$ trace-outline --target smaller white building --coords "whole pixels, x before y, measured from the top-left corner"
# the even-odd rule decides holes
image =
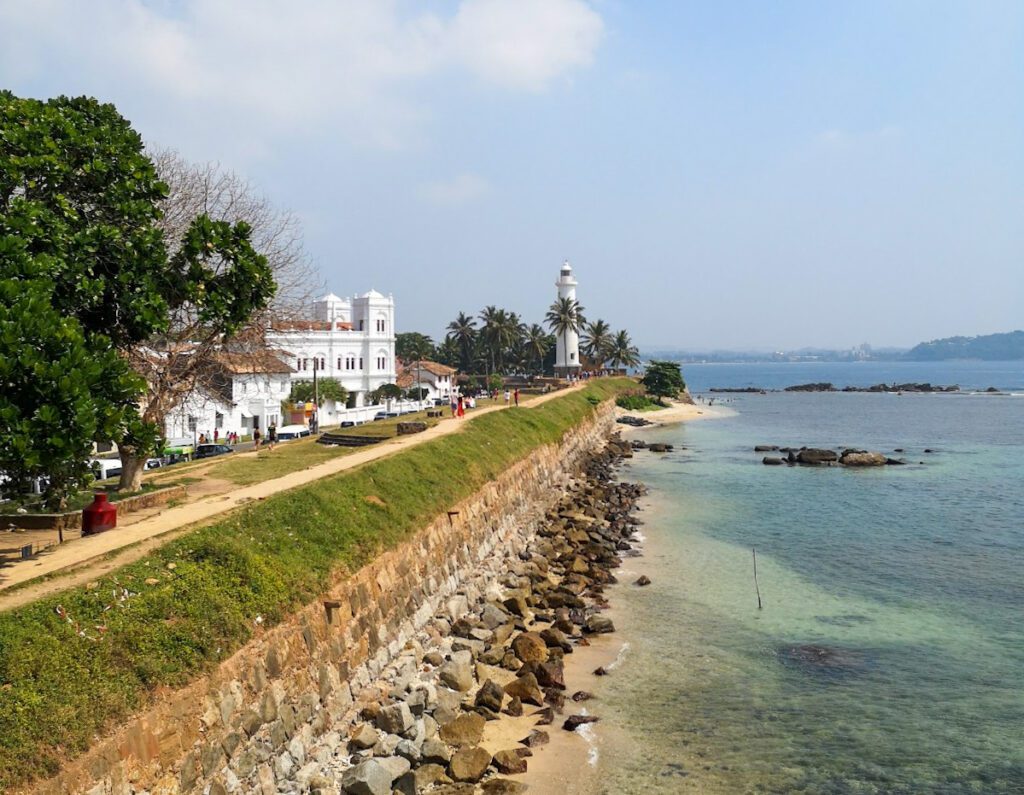
[[[424,360],[401,365],[396,384],[405,392],[417,387],[426,390],[426,399],[430,400],[441,399],[449,400],[458,391],[455,382],[456,369],[433,361]]]
[[[211,441],[216,437],[223,439],[232,431],[240,436],[251,436],[256,428],[265,433],[270,425],[281,425],[281,405],[290,393],[292,368],[275,354],[265,351],[249,353],[222,353],[217,356],[216,365],[182,404],[166,418],[165,435],[168,440],[188,440],[193,443],[203,434]]]

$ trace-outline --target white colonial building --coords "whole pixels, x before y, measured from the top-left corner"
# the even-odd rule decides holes
[[[556,333],[556,351],[555,374],[561,376],[579,375],[581,364],[579,350],[579,335],[577,331],[569,330],[563,333]],[[578,283],[573,275],[571,266],[567,260],[563,262],[558,281],[555,284],[557,288],[557,295],[559,299],[567,298],[576,301],[576,288]]]
[[[368,403],[368,394],[384,384],[395,382],[397,374],[395,351],[395,310],[393,298],[372,290],[351,300],[330,294],[313,303],[313,317],[307,320],[288,321],[277,324],[267,336],[268,343],[292,368],[291,381],[312,381],[315,371],[318,378],[336,378],[348,393],[348,408],[361,407]],[[333,414],[332,407],[325,407],[327,415]],[[326,425],[330,417],[323,417],[321,423]]]
[[[194,443],[203,434],[212,442],[215,436],[222,440],[232,431],[241,437],[252,435],[253,430],[258,429],[265,433],[270,425],[282,425],[281,406],[290,393],[292,367],[273,353],[262,351],[249,353],[221,353],[216,355],[214,363],[184,402],[167,416],[164,430],[167,440]]]

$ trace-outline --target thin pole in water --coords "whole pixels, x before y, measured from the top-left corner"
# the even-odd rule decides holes
[[[752,548],[753,562],[753,571],[755,587],[755,590],[757,594],[758,608],[759,610],[762,609],[762,603],[759,591],[758,583],[757,579],[756,558],[756,548]]]

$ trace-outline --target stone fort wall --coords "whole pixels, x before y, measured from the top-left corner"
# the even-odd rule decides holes
[[[373,698],[372,682],[435,615],[454,622],[494,583],[503,560],[523,549],[587,453],[602,446],[614,427],[613,403],[605,402],[589,420],[566,433],[561,443],[540,448],[469,498],[404,542],[337,584],[321,599],[256,637],[208,675],[180,690],[159,694],[156,705],[136,717],[68,765],[60,774],[27,790],[39,794],[76,793],[95,795],[255,792],[302,791],[310,789],[317,754],[329,754],[345,742],[361,697]]]

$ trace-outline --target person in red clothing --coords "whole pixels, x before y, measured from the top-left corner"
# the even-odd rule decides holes
[[[458,399],[457,412],[457,416],[460,418],[464,418],[465,414],[464,397],[460,395]]]
[[[519,391],[518,387],[515,389],[513,394],[514,398],[514,403],[517,408],[519,405]]]

